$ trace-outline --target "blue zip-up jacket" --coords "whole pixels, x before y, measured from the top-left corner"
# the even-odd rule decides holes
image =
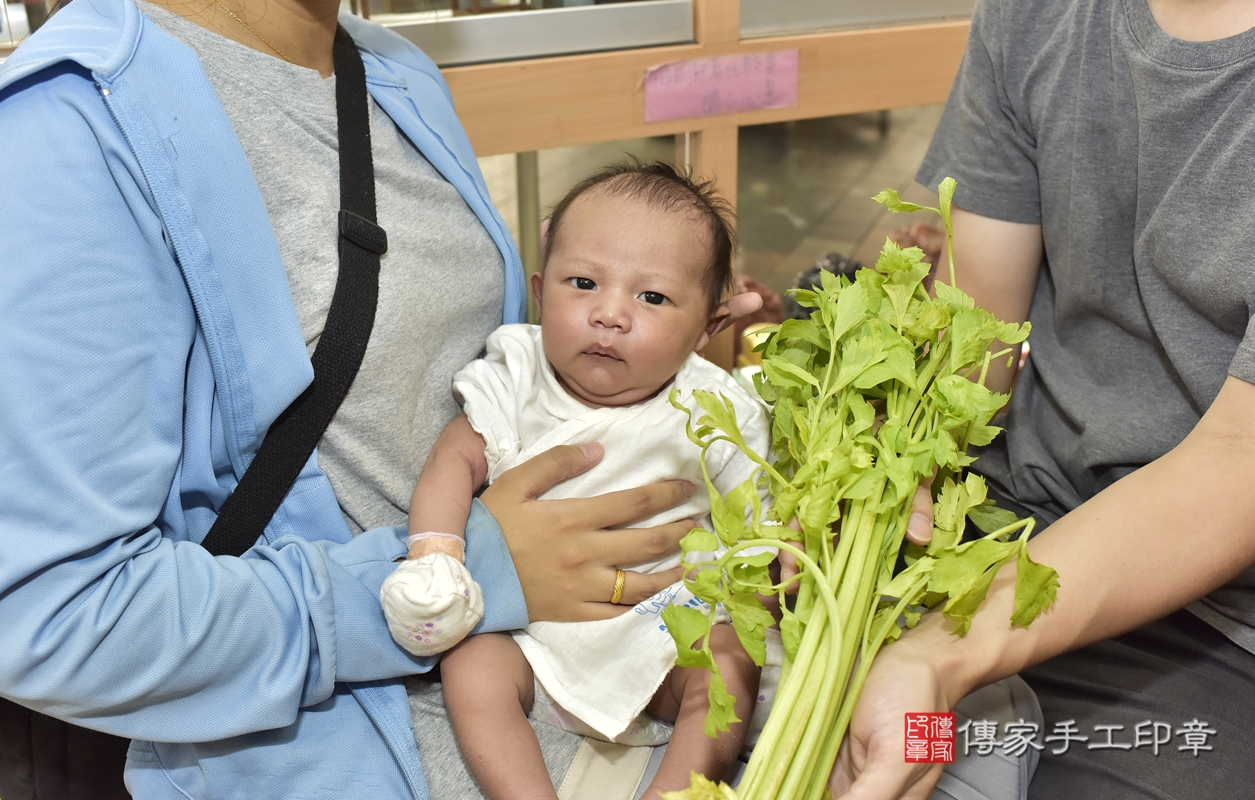
[[[198,545],[276,416],[310,383],[312,370],[267,212],[244,152],[195,54],[144,17],[131,0],[74,0],[0,67],[0,139],[10,155],[0,208],[0,695],[65,720],[135,739],[128,758],[127,785],[138,798],[427,798],[401,677],[430,667],[393,645],[380,610],[378,587],[405,551],[403,530],[389,527],[351,537],[325,475],[312,457],[257,547],[241,558],[213,557]],[[361,48],[371,95],[432,164],[458,189],[500,249],[506,264],[504,323],[522,318],[524,280],[512,239],[494,208],[437,67],[398,35],[348,16],[342,20]],[[518,582],[497,524],[478,504],[468,528],[468,565],[486,590],[485,631],[521,627],[528,622]]]

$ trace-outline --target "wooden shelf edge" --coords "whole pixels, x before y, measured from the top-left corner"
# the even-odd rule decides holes
[[[685,132],[732,125],[742,126],[940,102],[946,98],[966,45],[969,22],[958,21],[762,38],[736,42],[682,45],[457,67],[444,70],[461,119],[478,154],[489,155]],[[643,80],[646,69],[678,60],[764,52],[783,49],[800,50],[799,103],[793,107],[645,124]]]

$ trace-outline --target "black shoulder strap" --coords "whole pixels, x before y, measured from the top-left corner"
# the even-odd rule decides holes
[[[387,249],[386,232],[376,224],[376,204],[365,73],[358,49],[345,29],[338,26],[334,42],[339,148],[341,210],[339,214],[339,274],[325,326],[312,358],[314,378],[310,386],[278,417],[233,493],[228,497],[202,545],[215,555],[240,555],[256,543],[311,455],[352,384],[363,359],[373,325],[378,295],[379,258]]]

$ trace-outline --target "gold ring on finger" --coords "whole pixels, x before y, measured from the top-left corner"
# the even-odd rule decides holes
[[[622,596],[625,583],[625,571],[621,569],[617,569],[615,583],[610,600],[610,604],[618,604]]]

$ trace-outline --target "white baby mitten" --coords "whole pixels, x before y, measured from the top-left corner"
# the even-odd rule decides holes
[[[431,656],[445,651],[463,639],[482,618],[484,611],[481,587],[474,581],[464,564],[446,553],[436,551],[420,558],[403,560],[382,584],[380,597],[389,629],[395,641],[410,653],[420,656]]]

